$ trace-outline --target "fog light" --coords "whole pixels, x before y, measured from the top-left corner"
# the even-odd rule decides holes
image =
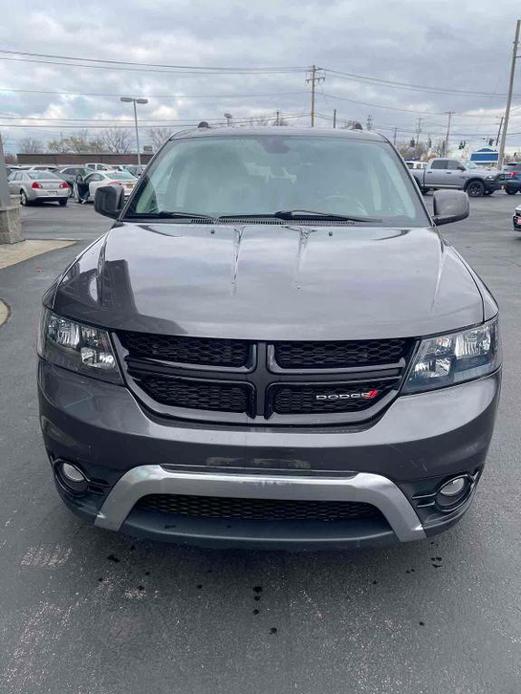
[[[68,463],[63,463],[61,469],[63,474],[67,481],[71,481],[76,483],[80,483],[85,481],[85,477],[79,469],[72,465]]]
[[[438,493],[448,497],[452,497],[459,496],[460,494],[465,488],[468,482],[466,478],[460,477],[454,479],[442,486]]]
[[[64,461],[59,461],[56,466],[57,476],[62,485],[70,491],[76,492],[78,493],[86,491],[88,484],[88,480],[78,467],[68,462]]]
[[[471,480],[465,476],[457,477],[445,483],[438,491],[436,497],[436,502],[439,507],[443,509],[451,509],[464,501],[467,497],[471,489]]]

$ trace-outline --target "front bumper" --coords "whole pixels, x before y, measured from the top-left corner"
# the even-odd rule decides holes
[[[488,192],[494,192],[501,189],[502,187],[502,182],[497,178],[495,179],[482,179],[485,186],[485,190]]]
[[[460,518],[472,500],[472,494],[458,510],[444,515],[431,508],[421,508],[414,497],[429,494],[443,481],[458,474],[480,475],[492,433],[500,384],[500,372],[483,379],[429,393],[399,397],[377,421],[363,426],[293,429],[206,425],[169,420],[146,412],[127,388],[92,379],[58,368],[40,359],[38,376],[41,426],[50,460],[67,459],[83,469],[96,491],[77,498],[58,485],[62,498],[72,510],[99,526],[143,536],[184,542],[287,546],[345,546],[418,539],[445,529]],[[218,497],[355,501],[373,504],[383,515],[383,520],[319,522],[276,522],[211,519],[167,518],[168,514],[135,508],[136,501],[147,494],[191,494]]]

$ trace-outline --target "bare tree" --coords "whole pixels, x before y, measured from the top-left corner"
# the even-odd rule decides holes
[[[48,142],[48,147],[49,151],[54,152],[87,153],[101,153],[105,151],[105,144],[102,137],[90,138],[88,129],[84,129],[71,134],[69,137]]]
[[[130,151],[132,142],[132,135],[130,130],[128,129],[114,127],[104,130],[101,138],[106,152],[127,154]]]
[[[342,127],[343,129],[362,130],[363,130],[363,126],[362,125],[359,121],[351,120],[347,120]]]
[[[407,160],[420,160],[425,158],[427,154],[427,146],[423,143],[418,143],[413,139],[406,143],[402,143],[398,145],[398,149],[403,158]]]
[[[269,118],[264,116],[254,116],[256,117],[251,117],[245,121],[245,125],[248,126],[264,126],[272,124]]]
[[[160,148],[167,138],[172,134],[172,130],[167,127],[154,127],[148,129],[148,134],[150,139],[152,143],[153,150],[156,151]]]
[[[43,144],[40,140],[30,137],[25,137],[20,140],[18,145],[20,153],[33,154],[38,154],[43,152],[44,148]]]

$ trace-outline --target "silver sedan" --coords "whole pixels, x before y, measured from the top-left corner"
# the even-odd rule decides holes
[[[71,189],[68,183],[52,172],[46,171],[25,171],[13,171],[8,180],[9,188],[11,195],[19,195],[21,205],[26,205],[34,202],[49,201],[56,201],[62,206],[66,206],[71,192]]]

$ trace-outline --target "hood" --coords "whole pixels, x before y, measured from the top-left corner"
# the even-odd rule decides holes
[[[231,225],[139,224],[123,223],[93,244],[74,262],[45,301],[60,314],[109,328],[162,333],[262,340],[287,339],[323,339],[336,340],[418,336],[460,328],[483,321],[483,301],[474,279],[458,254],[431,228],[398,229],[356,226]]]

